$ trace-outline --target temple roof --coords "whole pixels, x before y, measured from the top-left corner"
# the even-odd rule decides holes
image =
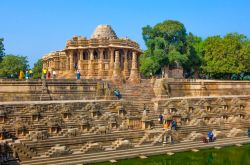
[[[111,39],[116,39],[118,38],[116,34],[110,25],[98,25],[95,30],[94,33],[93,33],[91,38],[95,38],[100,39],[104,38]]]

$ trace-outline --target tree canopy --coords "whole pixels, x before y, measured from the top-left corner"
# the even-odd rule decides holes
[[[203,50],[203,62],[202,69],[206,72],[210,74],[212,78],[216,78],[220,77],[225,78],[230,78],[232,74],[250,73],[250,43],[246,36],[242,34],[234,33],[229,33],[223,37],[219,36],[215,36],[209,37],[204,41]]]
[[[43,67],[42,63],[42,59],[40,59],[34,64],[34,68],[32,69],[33,73],[33,78],[37,79],[40,78],[41,78],[42,74],[42,65]]]
[[[3,58],[2,62],[0,64],[0,73],[1,77],[10,77],[17,78],[19,74],[20,70],[21,70],[25,71],[28,67],[28,61],[26,56],[19,56],[13,55],[9,54],[11,55],[5,55]]]
[[[140,59],[140,71],[147,77],[151,75],[159,74],[162,68],[177,65],[181,65],[184,70],[185,77],[200,78],[198,77],[217,78],[231,78],[233,74],[239,75],[250,74],[250,40],[245,35],[236,33],[227,33],[224,37],[218,36],[207,37],[204,41],[201,37],[196,36],[190,32],[187,34],[185,27],[181,22],[170,20],[166,20],[165,22],[159,23],[152,27],[148,25],[142,28],[142,32],[143,38],[147,47]]]
[[[0,62],[1,62],[3,57],[5,54],[5,53],[4,50],[5,52],[3,41],[5,40],[2,38],[0,38]]]
[[[187,34],[186,31],[185,26],[181,23],[177,21],[172,20],[168,20],[161,23],[155,25],[154,27],[148,26],[142,28],[142,35],[147,47],[147,49],[141,57],[140,62],[141,65],[140,70],[145,76],[149,76],[151,74],[157,74],[160,70],[164,68],[172,65],[179,64],[187,68],[187,70],[191,70],[190,67],[194,65],[200,65],[200,60],[196,58],[200,56],[200,54],[195,52],[198,50],[201,39],[191,34]]]

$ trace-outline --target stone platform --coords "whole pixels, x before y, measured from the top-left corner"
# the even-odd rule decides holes
[[[7,147],[6,152],[11,153],[17,153],[19,158],[27,163],[36,164],[48,158],[48,163],[53,160],[61,157],[65,157],[64,161],[57,164],[64,163],[70,159],[72,162],[81,163],[83,158],[78,155],[84,155],[85,162],[93,162],[97,158],[90,159],[97,154],[104,155],[108,152],[118,154],[120,150],[125,153],[132,151],[136,153],[142,151],[147,155],[159,148],[151,146],[160,146],[173,140],[175,143],[188,142],[196,143],[211,130],[216,134],[218,138],[237,137],[244,136],[248,127],[250,127],[250,96],[248,92],[248,82],[243,82],[244,92],[240,92],[233,94],[228,92],[229,86],[234,82],[227,82],[225,86],[219,86],[220,82],[213,82],[220,92],[210,92],[210,87],[205,84],[206,88],[201,88],[195,89],[198,85],[204,84],[204,82],[195,81],[193,87],[191,82],[176,80],[177,84],[182,84],[186,89],[182,97],[173,82],[162,80],[143,80],[138,84],[123,84],[94,80],[50,80],[45,82],[32,80],[28,81],[13,81],[1,80],[1,100],[0,105],[0,124],[1,128],[0,135],[2,141]],[[122,95],[122,99],[118,99],[111,95],[114,88],[119,89]],[[40,94],[48,94],[51,100],[42,100],[38,99]],[[177,131],[171,130],[171,123],[174,119],[177,123]],[[208,91],[209,96],[196,92],[202,89]],[[163,114],[163,123],[159,123],[159,114]],[[13,98],[15,93],[19,99],[19,102]],[[238,142],[245,142],[240,137]],[[45,91],[43,82],[45,83],[47,92]],[[236,81],[235,88],[239,88]],[[165,82],[169,85],[167,89]],[[60,87],[66,88],[59,90]]]

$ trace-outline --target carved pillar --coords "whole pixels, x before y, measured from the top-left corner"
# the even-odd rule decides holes
[[[70,67],[69,60],[69,56],[66,56],[66,70],[69,71],[69,65]]]
[[[137,55],[135,51],[134,51],[132,55],[133,55],[132,60],[132,64],[129,80],[136,83],[140,82],[139,81],[139,75],[138,68]]]
[[[120,79],[121,79],[121,75],[120,60],[120,56],[119,51],[115,51],[115,59],[113,73],[113,79],[117,79],[115,80]]]
[[[71,72],[74,72],[74,67],[73,54],[73,50],[70,50],[69,53],[69,60],[70,58],[69,66],[70,64],[69,68]]]
[[[98,72],[98,77],[102,78],[104,75],[104,53],[103,55],[104,49],[100,49],[98,50],[99,52],[100,57],[99,55],[100,59],[99,57],[99,64],[98,62],[99,66],[98,69],[99,67]]]
[[[79,57],[78,60],[79,60],[78,63],[78,68],[80,71],[83,70],[83,51],[81,48],[79,51],[78,49],[78,54],[79,52],[78,57]]]
[[[114,51],[111,47],[109,50],[110,57],[109,70],[109,77],[112,78],[114,67]]]
[[[93,76],[94,72],[94,65],[93,67],[94,63],[94,50],[92,49],[88,50],[90,51],[90,57],[88,61],[88,76],[91,77]]]
[[[128,66],[129,68],[128,63],[128,58],[127,54],[128,50],[126,49],[124,49],[124,67],[123,74],[126,80],[129,76],[129,71]]]

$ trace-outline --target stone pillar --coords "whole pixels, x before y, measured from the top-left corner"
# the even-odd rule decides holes
[[[78,61],[78,68],[80,71],[84,69],[82,68],[83,66],[83,50],[81,49],[79,50],[78,51],[79,54],[77,55],[79,56]]]
[[[115,51],[115,60],[114,64],[113,77],[112,75],[113,79],[118,80],[122,79],[121,78],[121,74],[120,61],[120,56],[119,51]]]
[[[88,77],[92,77],[94,74],[94,65],[93,67],[94,63],[94,50],[92,49],[88,50],[90,51],[90,57],[88,61]]]
[[[73,54],[73,50],[70,50],[69,53],[69,57],[70,59],[69,66],[70,64],[69,68],[71,72],[74,72],[74,67]]]
[[[114,51],[111,47],[109,50],[110,57],[109,70],[109,77],[112,78],[114,67]]]
[[[129,80],[132,82],[137,83],[140,81],[139,78],[138,66],[137,57],[137,53],[134,51],[132,55],[133,55],[132,60],[132,66],[131,68]]]
[[[129,68],[128,63],[128,55],[127,54],[128,50],[126,49],[124,49],[124,67],[123,74],[126,80],[129,76],[129,71],[128,66]]]
[[[103,55],[104,49],[99,49],[98,51],[100,56],[98,65],[99,65],[98,70],[98,77],[101,78],[104,76],[104,53]]]
[[[66,56],[66,70],[69,71],[69,65],[70,67],[69,60],[69,56]]]

